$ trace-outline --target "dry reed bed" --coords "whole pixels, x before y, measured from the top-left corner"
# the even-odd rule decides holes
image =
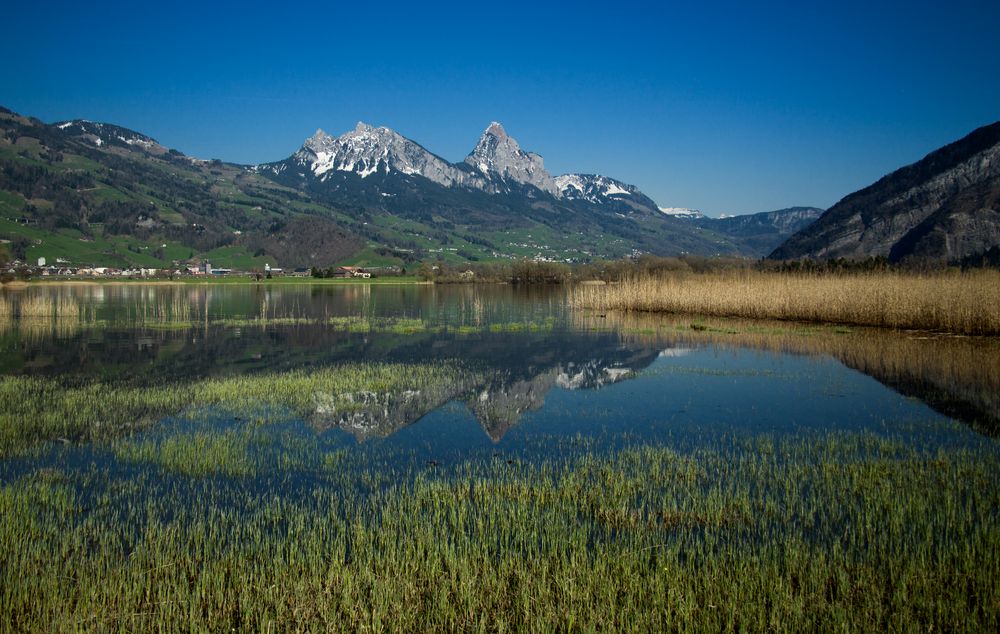
[[[574,307],[593,309],[685,313],[758,319],[775,319],[942,331],[973,335],[1000,335],[1000,271],[951,272],[924,274],[885,272],[862,274],[798,274],[737,271],[724,273],[632,279],[605,286],[578,286],[571,292]]]

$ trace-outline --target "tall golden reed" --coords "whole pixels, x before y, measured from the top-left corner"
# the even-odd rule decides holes
[[[573,306],[601,310],[648,311],[765,319],[775,319],[942,331],[973,335],[1000,335],[1000,272],[988,270],[965,272],[952,271],[924,274],[893,272],[850,274],[815,274],[744,271],[637,278],[603,286],[581,285],[574,288],[572,298]]]

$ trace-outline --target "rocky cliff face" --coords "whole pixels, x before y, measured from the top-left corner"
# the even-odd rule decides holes
[[[937,150],[918,162],[890,174],[868,187],[846,197],[807,228],[791,237],[768,257],[775,259],[814,258],[818,259],[884,257],[896,262],[911,257],[954,260],[977,255],[1000,243],[1000,122],[978,129],[963,139]]]
[[[738,234],[749,235],[761,233],[774,233],[789,236],[801,230],[816,220],[823,214],[824,210],[813,207],[793,207],[773,211],[719,218],[705,224],[728,234]]]
[[[545,169],[542,157],[537,154],[523,151],[516,140],[508,135],[500,123],[493,121],[485,131],[474,149],[465,159],[465,163],[476,170],[492,183],[496,193],[509,191],[512,184],[532,186],[557,198],[560,192],[553,178]]]

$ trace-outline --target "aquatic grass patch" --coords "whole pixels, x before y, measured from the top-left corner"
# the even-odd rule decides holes
[[[100,468],[39,470],[0,487],[0,574],[9,581],[0,587],[0,629],[62,631],[83,629],[168,630],[569,630],[658,631],[682,628],[701,630],[930,630],[995,631],[1000,617],[1000,593],[995,582],[1000,565],[1000,463],[995,443],[986,440],[956,449],[925,448],[901,438],[837,432],[791,438],[742,436],[684,450],[641,444],[606,453],[589,441],[563,445],[564,455],[548,458],[475,456],[447,468],[415,464],[388,473],[373,465],[368,451],[336,453],[332,469],[315,463],[313,480],[250,481],[226,477],[162,478],[145,471],[120,482]]]
[[[210,320],[208,323],[213,326],[234,327],[265,327],[306,325],[319,323],[318,319],[307,317],[286,316],[282,317],[274,317],[261,316],[246,318],[229,317]],[[194,326],[201,324],[191,324]]]
[[[396,317],[341,316],[328,318],[327,323],[333,328],[358,333],[379,333],[402,334],[431,333],[451,333],[461,335],[484,333],[532,333],[553,331],[555,323],[554,317],[543,320],[516,322],[493,322],[479,325],[442,323],[438,324],[418,318]]]
[[[309,418],[317,413],[318,405],[339,407],[341,411],[356,411],[365,407],[350,396],[355,393],[402,393],[465,383],[474,374],[454,361],[432,364],[355,363],[305,370],[241,375],[146,387],[101,383],[67,385],[51,378],[16,376],[0,376],[0,457],[26,451],[48,441],[82,442],[120,437],[145,427],[158,418],[199,407],[210,406],[233,415],[259,416],[262,412],[279,420],[295,416]]]
[[[306,469],[334,468],[337,462],[336,457],[329,456],[299,431],[280,429],[275,425],[263,425],[245,421],[238,421],[226,428],[218,428],[218,423],[207,425],[202,429],[189,429],[186,421],[178,421],[174,426],[127,438],[114,439],[109,446],[117,460],[146,465],[153,465],[166,471],[193,477],[220,475],[235,477],[255,476],[266,473],[290,473]]]
[[[167,470],[190,476],[213,474],[244,476],[254,473],[256,466],[250,448],[253,437],[247,430],[229,429],[221,432],[199,431],[186,432],[180,431],[161,438],[116,440],[112,445],[115,457],[120,460],[158,465]]]
[[[397,334],[411,334],[429,332],[441,332],[446,328],[442,326],[436,326],[423,319],[402,317],[373,317],[357,315],[359,316],[346,316],[330,317],[326,322],[333,328],[353,332],[366,333],[373,332]]]
[[[489,325],[488,330],[494,333],[544,332],[553,331],[554,324],[554,320],[547,320],[540,322],[534,321],[518,322],[493,323]]]

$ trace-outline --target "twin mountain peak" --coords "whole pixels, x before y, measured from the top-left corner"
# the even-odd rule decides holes
[[[17,167],[29,161],[31,170],[13,171],[0,181],[0,189],[26,201],[11,213],[36,213],[21,194],[26,180],[36,178],[38,162],[61,162],[63,153],[86,157],[103,183],[117,183],[119,172],[130,176],[118,189],[121,198],[132,201],[135,182],[148,182],[154,197],[170,201],[181,188],[188,192],[184,201],[168,209],[185,220],[177,226],[204,228],[218,238],[214,243],[198,233],[190,239],[214,248],[233,235],[257,235],[254,250],[263,249],[261,241],[290,261],[289,252],[310,264],[328,264],[365,244],[383,245],[394,253],[416,253],[430,243],[462,256],[460,248],[476,257],[504,257],[531,251],[561,258],[617,257],[632,253],[770,256],[779,259],[855,259],[878,256],[895,262],[912,258],[961,262],[1000,262],[1000,122],[991,123],[848,196],[825,212],[815,208],[793,208],[729,218],[704,218],[686,208],[660,207],[635,187],[609,177],[591,174],[550,175],[540,155],[523,150],[498,122],[489,125],[464,161],[451,163],[391,129],[363,124],[338,137],[317,130],[289,159],[255,166],[229,165],[186,157],[146,136],[115,125],[78,120],[49,124],[0,108],[0,151],[7,147],[5,161]],[[241,177],[254,172],[289,189],[273,190],[254,210],[269,211],[274,217],[242,217],[237,209],[220,216],[217,192],[190,190],[229,176],[246,197],[253,198],[261,180]],[[135,222],[148,222],[149,202],[106,208],[72,180],[47,194],[50,202],[57,192],[78,201],[59,221],[86,229],[89,209],[115,217],[135,213]],[[289,222],[287,212],[301,205],[308,209],[293,249],[273,245],[277,230]],[[302,256],[301,237],[314,238],[320,225],[332,237]],[[34,156],[17,142],[22,137],[32,138],[41,149]],[[196,172],[187,179],[175,176],[178,165]],[[392,217],[407,220],[404,228],[392,228]],[[167,190],[157,191],[153,185],[171,183]],[[38,216],[52,216],[47,205]]]
[[[352,174],[363,179],[378,175],[384,177],[417,175],[446,188],[465,188],[493,194],[507,194],[516,192],[532,196],[538,191],[558,199],[587,201],[593,203],[630,200],[637,211],[656,212],[656,204],[635,187],[605,176],[590,174],[567,174],[555,177],[546,170],[541,156],[533,152],[525,152],[500,122],[492,122],[483,133],[475,147],[461,163],[451,163],[391,129],[359,122],[355,128],[339,136],[332,136],[320,129],[288,160],[257,167],[278,174],[291,170],[298,172],[302,178],[316,178],[323,182],[337,176]]]

